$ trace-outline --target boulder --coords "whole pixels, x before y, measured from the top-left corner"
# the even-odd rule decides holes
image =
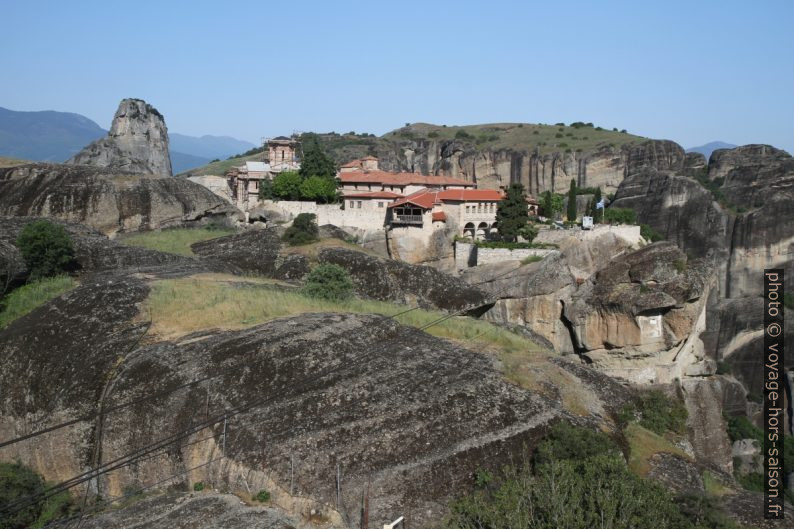
[[[127,172],[152,175],[173,176],[169,152],[167,128],[162,115],[151,105],[140,99],[125,99],[120,102],[107,137],[93,142],[67,161],[66,164],[87,165],[110,168]]]
[[[330,263],[339,265],[349,273],[358,295],[372,299],[409,304],[417,304],[422,307],[479,314],[491,307],[494,301],[482,290],[469,285],[463,281],[428,266],[413,265],[394,260],[385,259],[345,248],[325,248],[318,254],[318,260],[323,263]]]
[[[370,526],[383,525],[393,513],[410,513],[416,526],[426,526],[443,515],[449,500],[472,487],[472,474],[479,468],[497,469],[521,449],[534,446],[552,421],[571,418],[559,403],[506,382],[489,357],[380,316],[348,314],[308,314],[275,320],[240,331],[206,331],[177,342],[141,340],[147,325],[137,316],[138,306],[147,296],[148,286],[136,275],[119,275],[82,283],[78,288],[12,323],[0,333],[0,438],[7,439],[29,432],[32,424],[43,427],[148,396],[149,401],[119,409],[104,421],[85,421],[0,450],[2,459],[18,459],[54,481],[82,473],[89,466],[130,454],[152,442],[188,429],[194,432],[137,462],[92,481],[92,490],[104,497],[118,496],[128,489],[166,481],[187,486],[198,481],[244,494],[263,489],[271,492],[272,502],[294,516],[330,510],[337,503],[336,468],[342,476],[338,521],[351,524],[359,520],[362,495],[369,489]],[[57,385],[40,383],[53,378],[69,382]],[[185,384],[209,377],[209,381],[178,389]],[[225,415],[227,437],[223,443]]]
[[[110,236],[123,232],[171,227],[200,225],[208,222],[231,223],[241,217],[241,212],[204,187],[184,179],[126,173],[106,168],[70,165],[36,163],[9,168],[0,168],[0,215],[46,217],[84,224]]]

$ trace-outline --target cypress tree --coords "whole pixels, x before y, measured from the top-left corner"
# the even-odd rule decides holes
[[[521,230],[526,227],[529,221],[528,207],[525,198],[523,185],[519,183],[512,183],[507,191],[505,198],[498,203],[496,212],[497,228],[499,234],[504,240],[511,241],[515,241]]]
[[[571,179],[570,188],[568,194],[567,217],[569,221],[576,221],[577,214],[576,199],[576,183],[574,179]]]

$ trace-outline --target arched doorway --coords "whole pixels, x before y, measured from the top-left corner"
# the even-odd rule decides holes
[[[469,222],[464,226],[463,235],[467,237],[471,237],[473,240],[475,237],[475,227],[473,223]]]

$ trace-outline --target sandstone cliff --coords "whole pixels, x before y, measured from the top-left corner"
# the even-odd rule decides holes
[[[108,235],[120,232],[188,225],[214,221],[226,222],[241,216],[238,210],[204,187],[184,179],[127,173],[107,168],[36,163],[12,168],[0,168],[0,215],[49,217],[66,221],[83,223]]]
[[[135,173],[171,176],[172,172],[169,150],[167,130],[163,116],[151,105],[139,99],[125,99],[120,102],[107,137],[93,142],[64,163],[70,164],[89,165],[111,168]]]

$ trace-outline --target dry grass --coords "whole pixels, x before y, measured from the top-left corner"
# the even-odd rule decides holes
[[[709,495],[719,497],[735,493],[731,488],[723,484],[721,480],[708,470],[703,471],[703,481],[705,492]]]
[[[0,156],[0,168],[12,167],[29,163],[31,163],[30,161],[13,158],[10,157]]]
[[[666,453],[678,456],[691,461],[692,459],[688,454],[667,439],[648,430],[636,423],[631,422],[626,428],[625,433],[629,445],[630,451],[628,464],[630,469],[638,475],[646,477],[650,470],[650,458],[654,455],[660,453]]]
[[[309,312],[345,312],[379,314],[390,316],[405,311],[408,307],[391,303],[354,299],[344,302],[334,302],[308,298],[297,291],[272,288],[276,281],[259,278],[244,279],[218,274],[203,274],[187,278],[159,280],[153,283],[149,297],[144,304],[141,317],[152,320],[151,332],[162,339],[175,339],[194,332],[211,329],[242,329],[274,319]],[[543,357],[547,354],[540,346],[521,336],[487,322],[464,317],[453,317],[426,329],[429,334],[458,342],[473,348],[506,354]],[[422,327],[444,317],[445,313],[418,309],[395,317],[400,323],[416,327]],[[240,284],[243,280],[250,284]]]
[[[126,245],[139,247],[186,256],[194,255],[190,247],[194,243],[212,239],[236,233],[234,229],[204,228],[174,228],[140,233],[121,237],[118,242]]]

